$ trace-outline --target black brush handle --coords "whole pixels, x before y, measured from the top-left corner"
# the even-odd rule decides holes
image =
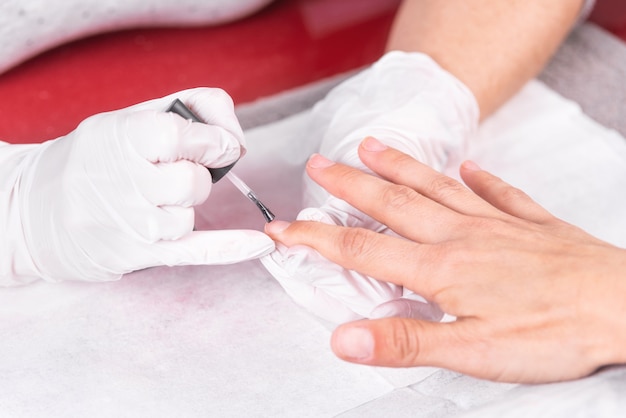
[[[183,102],[176,98],[168,108],[166,112],[171,112],[175,113],[184,118],[198,123],[203,123],[190,109],[185,106]],[[227,166],[219,168],[207,168],[211,174],[212,178],[212,183],[215,183],[221,179],[233,168],[237,161],[236,161],[231,164]]]

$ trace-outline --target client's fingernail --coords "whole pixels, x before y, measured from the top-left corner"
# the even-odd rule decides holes
[[[371,358],[374,348],[374,340],[372,334],[368,329],[358,326],[347,326],[338,329],[335,333],[333,340],[333,348],[338,356],[351,360],[357,360],[361,361]]]
[[[264,229],[267,234],[272,235],[278,235],[288,228],[290,224],[289,222],[277,220],[273,220],[273,221],[266,224]]]
[[[366,137],[362,143],[362,146],[365,150],[373,152],[377,152],[382,151],[388,148],[387,146],[379,141],[373,137]]]
[[[308,166],[312,168],[325,168],[331,166],[335,163],[319,154],[313,154],[310,158],[308,162]]]
[[[471,171],[481,171],[481,168],[474,162],[470,160],[467,160],[462,163],[462,167],[466,170]]]

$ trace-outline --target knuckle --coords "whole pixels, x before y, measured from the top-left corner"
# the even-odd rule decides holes
[[[401,320],[399,321],[395,321],[390,333],[388,343],[394,352],[395,360],[402,364],[414,364],[420,356],[420,352],[421,348],[418,333],[413,327],[418,324],[415,321],[413,326],[409,326],[409,320]]]
[[[136,228],[145,241],[152,244],[163,238],[163,236],[161,224],[157,218],[153,214],[148,214],[144,217],[144,221],[142,225],[138,225]]]
[[[432,294],[431,298],[432,302],[436,303],[438,306],[446,312],[455,315],[459,315],[460,312],[462,312],[461,307],[462,307],[463,299],[458,297],[455,287],[450,285],[439,288]]]
[[[443,175],[439,175],[434,178],[426,185],[425,189],[425,193],[429,196],[440,198],[446,198],[462,192],[466,189],[460,183],[453,179],[449,177]]]
[[[192,208],[177,208],[176,210],[164,219],[155,220],[155,222],[159,222],[159,225],[154,227],[150,238],[155,242],[161,240],[176,240],[192,232],[194,227],[195,216]]]
[[[466,264],[473,260],[467,260],[466,252],[462,250],[460,251],[455,248],[458,244],[441,243],[437,245],[429,246],[427,252],[423,254],[421,268],[428,273],[419,276],[424,288],[423,295],[426,298],[442,307],[447,305],[450,286],[454,278],[458,276]]]
[[[351,228],[349,229],[344,229],[340,237],[339,246],[340,256],[344,259],[354,259],[361,258],[365,255],[369,254],[372,250],[371,241],[371,236],[370,231],[360,228]]]
[[[358,182],[363,176],[365,174],[360,170],[350,167],[341,174],[344,179],[345,184],[347,184],[351,185]]]
[[[171,176],[174,181],[173,186],[175,189],[175,193],[179,196],[180,204],[184,204],[199,203],[194,200],[195,196],[200,196],[200,200],[204,200],[209,195],[211,188],[211,179],[209,171],[204,167],[192,162],[185,160],[181,160],[173,164],[173,172]]]
[[[381,197],[381,200],[384,207],[394,210],[402,210],[414,203],[419,199],[419,195],[412,189],[406,186],[394,184],[385,188]]]
[[[172,114],[156,114],[149,118],[147,114],[136,113],[128,116],[133,118],[133,129],[127,132],[129,137],[136,137],[134,142],[144,143],[149,142],[153,151],[157,155],[171,155],[177,151],[179,139],[179,131],[187,127],[188,122],[178,115]],[[138,125],[142,125],[141,129],[138,129]],[[138,132],[142,132],[141,136]],[[149,141],[145,140],[149,137]]]
[[[208,182],[210,184],[211,175],[207,168],[201,165],[191,161],[185,160],[181,160],[178,162],[182,163],[182,170],[180,170],[181,176],[178,183],[186,185],[190,190],[195,190],[200,186]]]
[[[193,208],[184,208],[178,217],[178,226],[175,231],[171,239],[178,239],[192,232],[194,228],[195,220],[195,214]]]
[[[504,227],[503,222],[498,219],[464,215],[461,222],[464,228],[468,230],[474,231],[478,234],[487,233],[491,233],[496,232],[500,230]],[[457,247],[451,246],[447,248],[455,255],[463,254]]]
[[[160,162],[163,155],[169,155],[177,149],[178,137],[178,133],[179,129],[188,123],[179,116],[172,113],[157,112],[149,110],[140,110],[129,114],[119,116],[112,120],[110,125],[115,127],[116,136],[125,143],[128,144],[143,157],[152,162]]]
[[[177,171],[175,182],[176,194],[182,199],[194,194],[197,185],[199,184],[195,178],[192,171],[189,169],[182,169]]]
[[[223,105],[229,108],[234,107],[233,99],[231,97],[224,89],[218,88],[211,88],[209,92],[210,93],[210,97],[212,101],[217,101]]]
[[[389,172],[395,177],[404,173],[410,172],[414,169],[417,162],[414,158],[407,154],[401,153],[403,154],[394,155],[390,160],[389,168]]]
[[[508,186],[501,189],[499,194],[501,202],[512,203],[519,202],[519,201],[528,199],[528,196],[521,190],[512,186]]]
[[[361,171],[353,168],[349,168],[342,171],[340,183],[338,183],[338,189],[334,192],[339,199],[344,200],[348,200],[351,191],[355,189],[365,174]]]
[[[181,160],[171,164],[172,171],[171,175],[180,189],[186,190],[192,188],[195,181],[196,174],[195,169],[195,164],[189,161],[185,160]]]

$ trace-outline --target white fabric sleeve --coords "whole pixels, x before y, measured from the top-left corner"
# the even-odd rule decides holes
[[[25,240],[22,230],[22,225],[15,222],[19,217],[19,207],[16,203],[17,199],[20,168],[25,158],[38,144],[13,145],[0,141],[0,238],[0,286],[5,286],[25,284],[38,280],[38,276],[33,273],[36,269],[29,259],[15,256],[26,251]]]
[[[197,25],[215,25],[242,18],[269,4],[273,0],[67,0],[52,2],[45,0],[4,0],[0,4],[0,73],[39,53],[72,40],[108,31],[150,26]]]
[[[425,54],[414,52],[390,51],[370,67],[337,86],[321,101],[316,104],[313,110],[312,122],[307,131],[308,135],[322,138],[319,152],[330,159],[368,171],[358,158],[358,145],[366,136],[373,136],[387,145],[400,150],[439,171],[450,161],[458,160],[464,153],[468,138],[476,131],[479,118],[479,109],[476,100],[470,90],[454,76],[443,69],[431,58]],[[329,194],[306,176],[304,180],[304,207],[322,206]]]

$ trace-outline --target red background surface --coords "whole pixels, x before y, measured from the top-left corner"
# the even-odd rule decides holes
[[[0,76],[0,139],[14,143],[41,142],[70,132],[82,120],[89,115],[126,106],[183,89],[200,86],[219,86],[229,92],[237,104],[247,102],[371,63],[380,56],[399,0],[280,0],[251,17],[224,26],[179,29],[161,28],[121,31],[92,37],[61,46],[36,57]],[[622,0],[599,0],[591,19],[626,40],[626,3]]]

